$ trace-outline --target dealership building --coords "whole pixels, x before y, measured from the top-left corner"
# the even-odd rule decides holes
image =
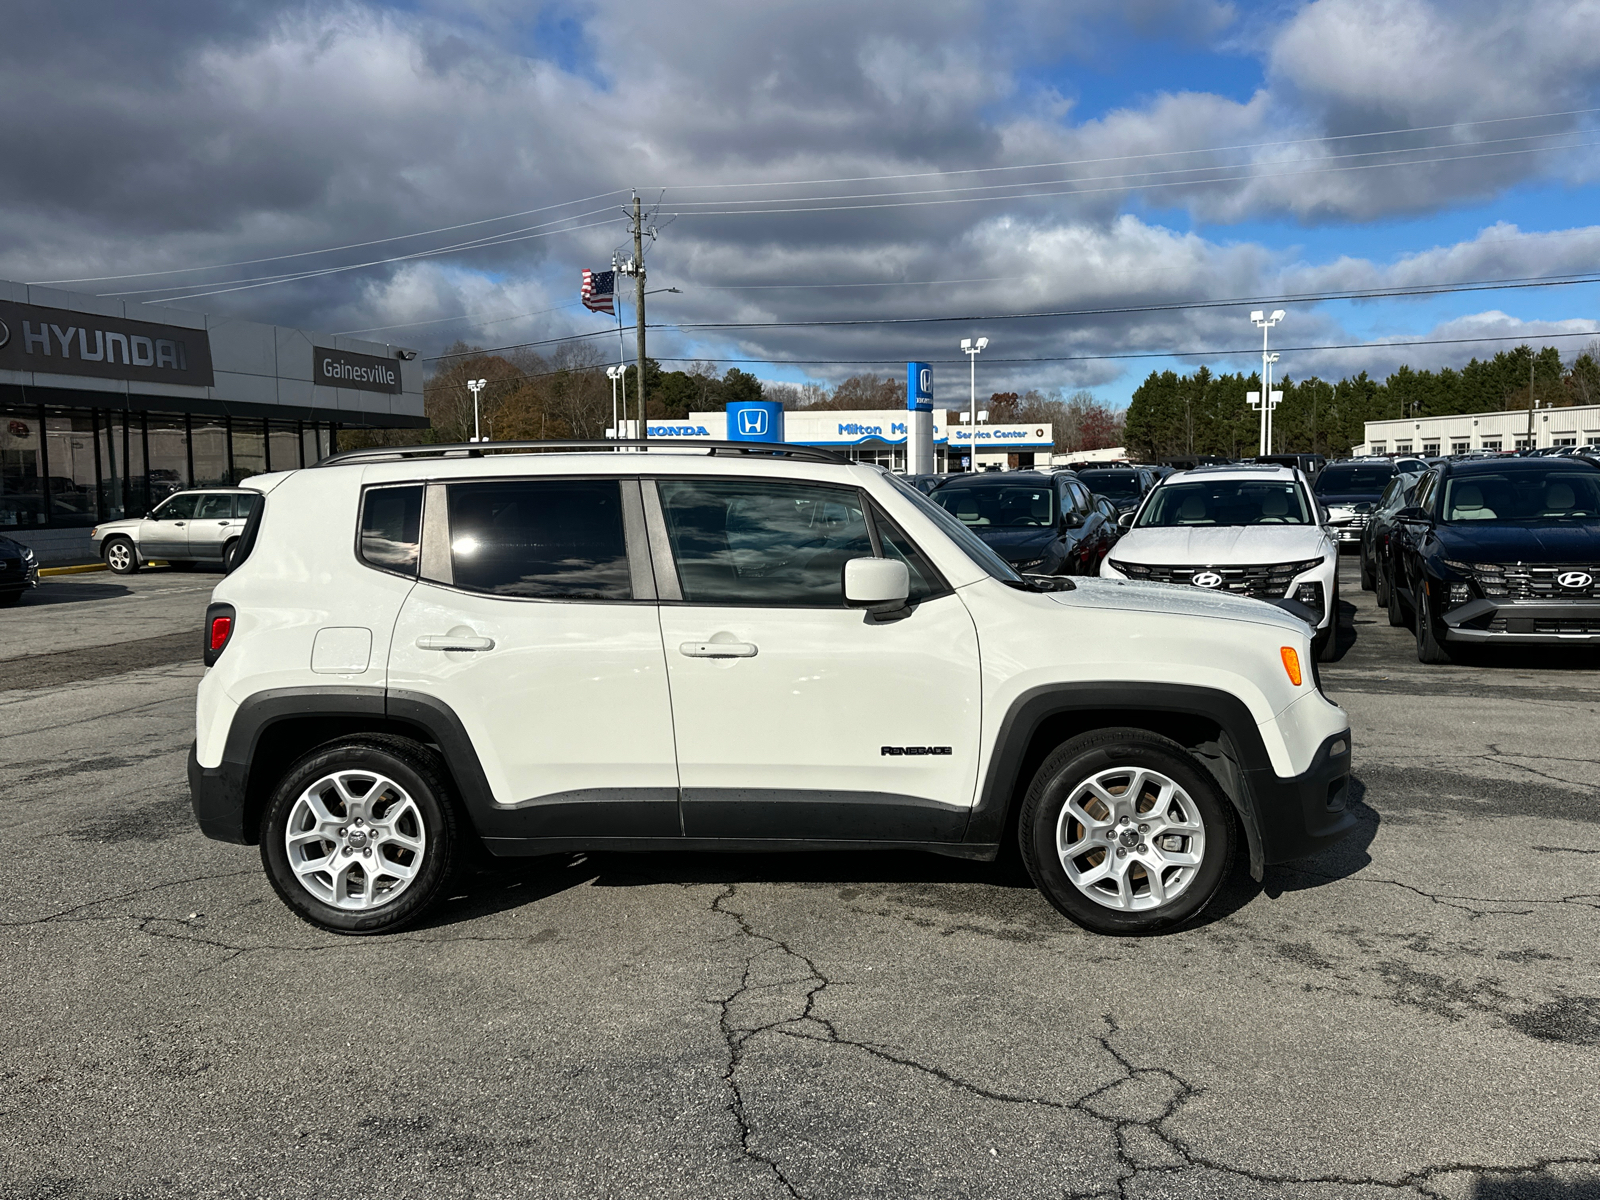
[[[1536,409],[1531,415],[1527,409],[1437,417],[1413,417],[1365,422],[1365,444],[1354,449],[1354,454],[1435,456],[1483,451],[1512,451],[1537,448],[1600,444],[1600,406]]]
[[[777,442],[829,448],[856,460],[877,462],[897,471],[908,471],[908,444],[914,412],[903,410],[814,410],[786,411],[772,401],[730,404],[726,412],[692,413],[682,420],[652,419],[647,426],[650,440],[696,439]],[[961,424],[960,413],[930,407],[934,472],[961,470],[976,443],[978,468],[1024,469],[1048,464],[1055,441],[1051,422],[1022,425]]]
[[[100,521],[141,514],[180,487],[236,484],[254,474],[310,464],[337,447],[341,428],[424,428],[422,366],[413,350],[392,345],[0,280],[0,532],[34,547],[44,562],[84,558],[89,527]]]

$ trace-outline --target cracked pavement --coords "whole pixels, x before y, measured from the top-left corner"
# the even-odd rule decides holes
[[[1199,925],[1160,939],[1111,940],[1079,932],[1005,868],[908,854],[575,856],[495,865],[471,879],[430,922],[389,938],[341,940],[298,922],[271,893],[254,849],[210,843],[192,828],[184,779],[199,635],[211,579],[162,573],[55,578],[11,613],[0,668],[0,797],[6,870],[0,874],[0,1197],[241,1196],[830,1197],[1442,1197],[1483,1200],[1600,1198],[1600,655],[1562,652],[1422,668],[1404,630],[1390,629],[1345,563],[1345,654],[1322,670],[1327,689],[1351,712],[1363,826],[1358,837],[1321,857],[1270,869],[1262,886],[1238,876]]]

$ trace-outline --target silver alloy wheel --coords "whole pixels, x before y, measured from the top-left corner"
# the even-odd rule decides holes
[[[113,543],[106,553],[107,562],[113,571],[124,572],[128,570],[132,561],[132,550],[127,542],[119,540]]]
[[[1147,768],[1119,767],[1101,771],[1078,785],[1061,809],[1057,832],[1058,855],[1068,878],[1084,895],[1104,907],[1126,911],[1146,911],[1171,903],[1189,889],[1204,859],[1206,844],[1204,825],[1197,805],[1175,780]]]
[[[353,769],[332,772],[308,786],[291,808],[284,837],[289,865],[302,887],[320,902],[348,911],[365,911],[389,904],[402,894],[419,873],[427,850],[426,832],[418,805],[400,785],[383,775],[369,770]]]

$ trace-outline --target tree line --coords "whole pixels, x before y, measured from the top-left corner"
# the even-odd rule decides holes
[[[1520,346],[1485,360],[1474,358],[1462,369],[1418,370],[1403,365],[1380,383],[1363,372],[1336,381],[1285,378],[1273,388],[1285,394],[1274,415],[1274,452],[1343,455],[1365,440],[1366,421],[1600,403],[1600,344],[1592,343],[1569,364],[1555,347]],[[1132,453],[1151,460],[1201,454],[1238,457],[1256,454],[1259,442],[1259,413],[1247,403],[1246,392],[1260,390],[1260,374],[1213,375],[1204,365],[1190,375],[1153,371],[1133,393],[1126,415],[1126,443]]]

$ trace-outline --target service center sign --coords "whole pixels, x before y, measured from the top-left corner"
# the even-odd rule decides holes
[[[347,351],[340,351],[313,346],[314,382],[320,386],[346,388],[393,394],[399,394],[402,389],[399,364],[396,360]]]
[[[204,330],[5,301],[0,301],[0,369],[117,379],[126,381],[211,386],[214,380],[208,333]]]

